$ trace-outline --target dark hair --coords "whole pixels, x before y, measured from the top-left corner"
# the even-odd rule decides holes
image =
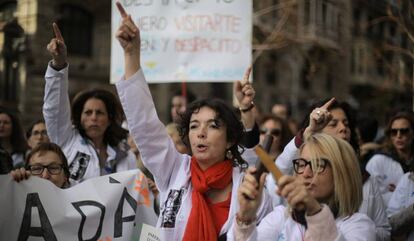
[[[112,146],[116,146],[123,140],[127,138],[128,131],[122,128],[121,124],[124,118],[121,105],[119,101],[114,94],[106,90],[100,89],[93,89],[78,93],[74,98],[72,105],[72,118],[74,126],[78,129],[80,134],[84,137],[89,138],[86,134],[81,124],[81,115],[83,111],[85,103],[90,99],[94,98],[103,101],[105,105],[110,123],[104,134],[104,143]]]
[[[385,132],[386,134],[386,143],[385,150],[391,153],[396,153],[395,149],[391,141],[390,134],[392,125],[395,120],[399,119],[403,119],[407,120],[410,124],[411,130],[414,131],[414,116],[413,112],[405,111],[400,111],[402,112],[398,112],[392,116],[391,117],[388,122]],[[414,142],[413,140],[411,150],[414,150]]]
[[[367,115],[365,115],[359,117],[357,123],[357,127],[359,131],[362,142],[365,143],[374,141],[375,138],[377,134],[378,128],[378,121],[374,118]]]
[[[281,136],[280,141],[281,139],[281,144],[279,148],[279,151],[282,152],[284,148],[289,142],[293,137],[293,135],[286,121],[279,117],[273,114],[266,114],[264,115],[263,115],[260,121],[260,126],[261,126],[266,122],[270,120],[277,122],[281,124]]]
[[[32,150],[26,158],[25,164],[25,168],[28,169],[30,164],[30,160],[35,154],[39,153],[40,156],[46,152],[54,152],[59,158],[62,162],[63,172],[64,170],[65,177],[69,180],[70,175],[68,163],[67,159],[60,147],[57,144],[53,143],[40,143],[38,146],[33,149]]]
[[[187,104],[189,104],[196,100],[196,96],[190,91],[187,89],[184,97],[182,90],[176,90],[171,97],[171,99],[176,96],[180,96],[185,98],[187,102]]]
[[[39,119],[35,121],[31,123],[31,124],[26,131],[26,138],[29,139],[31,137],[34,126],[41,123],[45,124],[45,123],[44,119]]]
[[[344,112],[348,120],[348,126],[350,130],[350,139],[349,144],[353,147],[355,152],[359,155],[359,150],[358,137],[356,131],[356,119],[355,110],[347,103],[348,102],[335,100],[331,105],[328,110],[329,111],[336,109],[342,109]],[[302,128],[306,128],[309,124],[309,116],[313,109],[314,109],[321,106],[326,103],[330,99],[324,99],[322,100],[317,102],[311,105],[302,123]]]
[[[11,120],[12,128],[12,132],[10,138],[10,142],[12,146],[14,152],[9,154],[17,153],[21,153],[25,154],[25,153],[28,149],[28,145],[26,139],[25,140],[24,130],[18,116],[11,111],[6,109],[7,108],[0,107],[0,114],[6,114]],[[1,141],[0,144],[1,146]]]
[[[9,173],[13,168],[13,161],[10,155],[4,150],[0,149],[0,175]]]
[[[178,129],[181,137],[186,146],[189,147],[191,153],[191,147],[188,136],[189,132],[189,128],[191,117],[193,113],[197,113],[202,107],[206,107],[210,108],[215,111],[217,115],[216,118],[221,121],[227,128],[226,134],[227,136],[227,141],[234,144],[227,150],[231,151],[233,158],[233,164],[239,166],[243,168],[247,167],[246,161],[242,159],[239,149],[244,150],[242,146],[239,144],[242,138],[244,132],[244,128],[241,122],[239,117],[236,113],[235,108],[231,107],[221,100],[219,99],[202,99],[204,100],[199,100],[192,103],[181,116],[179,125]]]

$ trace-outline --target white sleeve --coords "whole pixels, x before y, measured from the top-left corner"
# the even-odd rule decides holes
[[[116,86],[124,112],[126,116],[130,132],[140,152],[144,164],[153,175],[160,191],[167,191],[172,180],[177,177],[179,168],[183,163],[184,156],[177,151],[172,140],[167,133],[165,127],[158,117],[156,111],[148,85],[140,68],[130,79],[119,81]]]
[[[366,169],[370,174],[373,177],[377,180],[380,193],[381,193],[385,205],[388,206],[389,201],[391,197],[392,193],[389,189],[389,185],[392,184],[396,186],[404,173],[400,164],[389,157],[381,154],[376,154],[369,160],[367,164]]]
[[[293,167],[292,160],[298,157],[298,149],[295,144],[295,136],[285,147],[283,151],[277,158],[275,162],[277,166],[284,175],[292,175],[293,173]]]
[[[375,178],[372,178],[371,182],[370,182],[373,195],[373,200],[371,209],[373,212],[370,216],[370,218],[374,221],[376,228],[376,233],[377,241],[389,241],[390,239],[391,231],[391,227],[388,221],[388,219],[386,213],[386,208],[382,199],[381,193],[380,193],[377,182]]]
[[[390,200],[388,204],[387,212],[388,216],[389,217],[397,213],[408,206],[406,202],[409,198],[409,193],[408,184],[409,180],[408,177],[409,173],[406,173],[401,179],[392,195]]]
[[[72,127],[71,118],[71,110],[68,93],[68,66],[60,71],[57,71],[52,68],[49,62],[45,76],[46,83],[45,84],[45,88],[43,110],[43,114],[48,134],[50,141],[57,144],[61,147],[70,142],[75,136],[75,131]]]
[[[136,169],[138,168],[137,163],[136,156],[129,150],[127,153],[127,157],[125,157],[126,159],[125,161],[129,162],[128,163],[127,167],[129,171],[130,170]]]
[[[376,241],[375,228],[373,221],[364,214],[358,213],[354,213],[351,217],[347,217],[345,221],[340,225],[338,229],[339,233],[335,241]]]
[[[247,227],[240,227],[235,220],[233,228],[229,236],[228,234],[229,241],[275,241],[278,237],[282,227],[284,226],[285,220],[284,215],[284,211],[283,213],[284,208],[276,208],[273,212],[269,213],[260,223],[257,227],[254,224]]]

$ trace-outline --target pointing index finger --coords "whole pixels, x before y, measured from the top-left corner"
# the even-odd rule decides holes
[[[125,10],[121,3],[118,1],[117,0],[116,5],[120,14],[122,18],[124,18],[128,17],[128,15]]]
[[[243,86],[248,83],[249,83],[249,78],[252,68],[250,65],[245,72],[243,79],[241,85],[242,83],[242,87]]]
[[[327,108],[328,110],[330,106],[336,101],[335,97],[332,97],[331,99],[322,106],[320,107],[327,110]]]
[[[55,23],[53,23],[53,28],[55,36],[58,40],[63,41],[64,41],[63,37],[57,24]]]

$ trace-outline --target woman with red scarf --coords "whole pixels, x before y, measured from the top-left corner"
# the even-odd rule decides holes
[[[181,119],[180,133],[184,141],[190,149],[192,156],[178,153],[164,126],[158,118],[151,95],[140,65],[140,34],[130,15],[126,13],[121,4],[116,3],[123,20],[116,35],[124,51],[125,61],[125,79],[117,83],[117,89],[129,126],[130,131],[140,151],[144,164],[154,176],[156,184],[160,191],[160,213],[158,224],[162,231],[163,240],[206,241],[225,240],[227,231],[231,228],[237,208],[237,190],[243,178],[242,171],[247,164],[240,156],[239,145],[243,132],[243,125],[233,109],[220,100],[212,99],[197,101],[188,107]],[[247,81],[235,85],[236,95],[239,102],[242,115],[250,114],[253,104],[254,91]],[[258,213],[258,220],[271,210],[270,199],[265,198]],[[247,128],[251,128],[255,124],[249,123],[244,123]]]

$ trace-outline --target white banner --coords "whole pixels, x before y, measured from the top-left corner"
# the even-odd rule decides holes
[[[93,241],[127,241],[150,240],[159,241],[157,229],[152,228],[156,223],[156,216],[153,209],[153,198],[147,185],[145,176],[139,170],[133,170],[91,179],[67,189],[59,189],[52,182],[36,177],[32,177],[25,181],[17,183],[8,175],[0,175],[0,188],[1,192],[0,199],[0,240],[5,241],[33,241],[37,240],[52,241],[72,241],[76,240]]]
[[[147,81],[151,83],[188,81],[189,82],[221,82],[232,81],[241,79],[246,68],[251,65],[252,21],[252,0],[119,0],[141,30],[141,65],[146,76]],[[114,36],[120,24],[121,18],[115,5],[116,0],[112,0],[111,84],[118,81],[124,73],[124,65],[123,50]]]

